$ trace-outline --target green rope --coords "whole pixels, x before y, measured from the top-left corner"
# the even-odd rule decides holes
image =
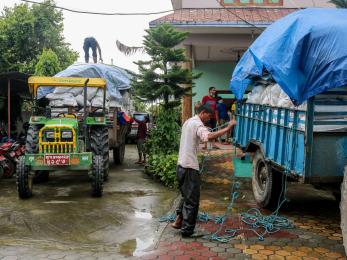
[[[260,241],[264,240],[266,235],[270,235],[280,231],[283,229],[289,229],[294,228],[293,222],[287,218],[279,216],[279,211],[282,206],[287,200],[285,196],[287,187],[287,169],[284,174],[285,175],[280,196],[281,199],[283,195],[283,199],[278,201],[278,205],[275,211],[269,215],[263,215],[258,208],[250,208],[247,212],[239,214],[241,221],[250,227],[248,228],[244,228],[242,227],[234,229],[225,229],[225,234],[220,236],[220,232],[222,231],[227,219],[231,215],[234,204],[239,195],[237,191],[240,187],[240,183],[235,181],[232,184],[230,198],[230,202],[227,207],[225,214],[221,216],[212,217],[207,213],[199,212],[197,217],[198,221],[203,222],[214,221],[214,223],[219,225],[218,229],[210,235],[203,237],[206,239],[223,243],[229,242],[237,235],[246,231],[251,231],[257,236]],[[159,219],[160,222],[174,222],[176,218],[176,213],[164,216]],[[208,158],[210,159],[218,156],[211,156],[209,150],[202,160],[200,174],[203,173],[205,164]],[[263,232],[259,232],[259,229],[263,229]],[[215,130],[219,127],[215,128],[209,130]],[[235,148],[235,155],[236,153],[236,146]],[[227,125],[228,123],[221,126]]]

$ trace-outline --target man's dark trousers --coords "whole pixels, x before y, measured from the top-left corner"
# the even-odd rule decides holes
[[[182,196],[182,198],[176,211],[177,215],[181,215],[183,217],[183,221],[182,225],[181,232],[183,236],[189,236],[193,234],[196,223],[197,218],[199,209],[200,191],[201,180],[199,171],[194,169],[188,168],[184,168],[180,166],[177,166],[176,174],[180,191]]]

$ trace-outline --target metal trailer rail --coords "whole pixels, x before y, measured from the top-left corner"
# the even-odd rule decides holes
[[[238,103],[236,116],[238,124],[235,129],[234,136],[234,143],[246,152],[255,153],[258,149],[263,153],[264,158],[271,168],[286,174],[303,183],[322,184],[340,184],[342,180],[344,168],[347,163],[347,89],[340,89],[340,90],[330,91],[310,99],[307,105],[307,111],[253,104],[243,103]]]

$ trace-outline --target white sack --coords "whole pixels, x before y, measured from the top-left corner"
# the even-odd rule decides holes
[[[54,91],[52,92],[58,94],[66,93],[70,91],[72,87],[55,87]]]
[[[61,99],[59,100],[69,99],[73,98],[73,95],[70,93],[51,93],[47,95],[46,98],[50,100],[57,100]]]
[[[79,106],[84,106],[84,97],[81,95],[79,95],[75,97],[76,101]],[[87,100],[87,106],[91,106],[89,105],[91,104],[89,100]]]
[[[54,100],[50,101],[50,106],[69,106],[76,107],[77,105],[77,103],[75,99],[73,98],[67,98],[69,99],[59,100]]]

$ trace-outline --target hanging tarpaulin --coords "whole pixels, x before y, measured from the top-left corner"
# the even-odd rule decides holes
[[[273,78],[289,96],[295,105],[299,105],[311,97],[335,87],[347,85],[347,9],[320,8],[310,8],[295,12],[279,20],[268,27],[256,40],[245,53],[236,67],[232,76],[230,87],[238,100],[242,99],[245,92],[246,88],[252,85],[253,79],[263,75],[264,71],[267,70]]]

